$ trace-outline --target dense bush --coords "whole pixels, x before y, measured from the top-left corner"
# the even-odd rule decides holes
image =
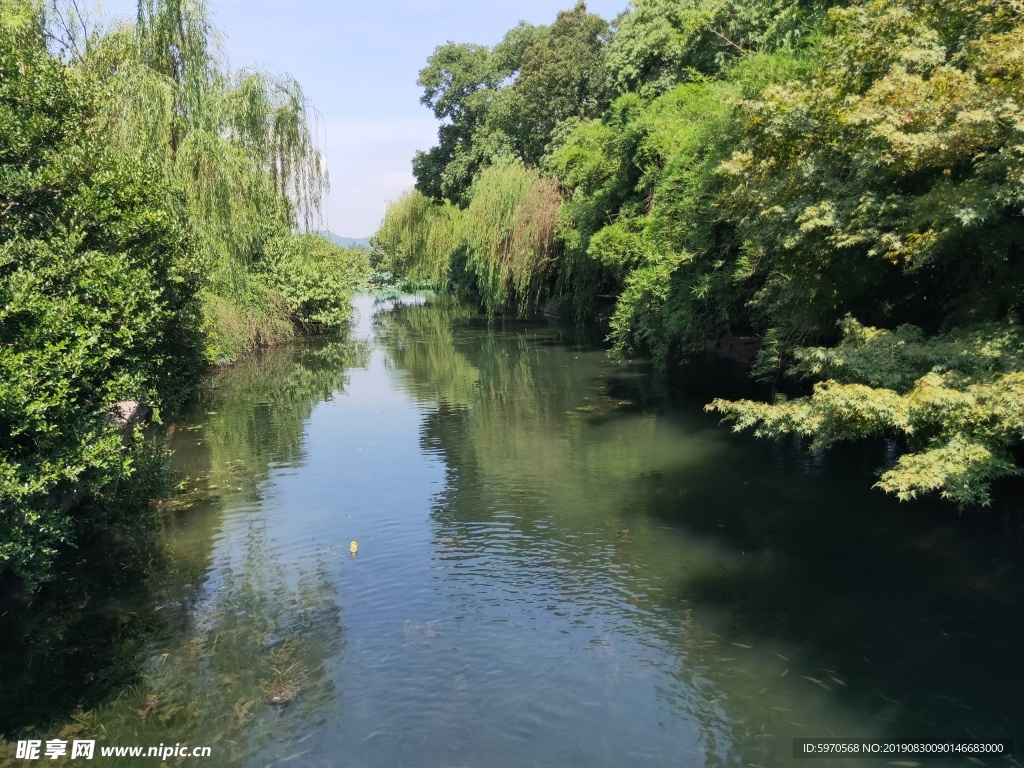
[[[364,281],[369,273],[368,253],[362,249],[341,247],[318,235],[301,235],[282,239],[271,244],[261,266],[263,278],[272,290],[276,291],[291,317],[301,325],[335,328],[345,325],[351,316],[351,299],[354,286]]]
[[[76,537],[76,518],[69,513],[73,505],[94,502],[113,503],[136,480],[144,449],[137,435],[123,436],[109,415],[113,403],[136,399],[158,408],[177,402],[188,390],[202,356],[201,316],[197,293],[204,271],[188,229],[158,182],[160,176],[144,157],[114,150],[96,128],[97,105],[105,95],[95,82],[50,57],[33,14],[7,12],[0,28],[0,261],[0,570],[12,569],[32,584],[45,577],[58,545]]]
[[[729,205],[747,244],[747,271],[756,289],[749,302],[750,313],[785,339],[830,341],[838,324],[846,334],[835,349],[794,349],[794,374],[820,380],[812,397],[769,405],[744,402],[714,405],[740,426],[756,426],[761,435],[800,432],[822,444],[874,435],[898,437],[901,454],[878,485],[904,499],[931,490],[962,503],[987,503],[990,479],[1020,472],[1011,450],[1024,439],[1020,410],[1023,369],[1019,326],[1024,306],[1021,127],[1024,122],[1024,28],[1019,7],[999,1],[877,0],[830,12],[811,73],[801,80],[769,88],[741,104],[745,135],[724,168],[733,181]],[[871,329],[841,318],[849,314]]]

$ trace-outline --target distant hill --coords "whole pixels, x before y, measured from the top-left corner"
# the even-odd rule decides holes
[[[360,238],[342,237],[328,231],[320,231],[319,234],[337,245],[344,247],[354,247],[369,250],[370,246],[368,238]]]

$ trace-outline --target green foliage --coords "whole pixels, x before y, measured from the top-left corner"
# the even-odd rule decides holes
[[[1019,472],[1012,451],[1024,438],[1020,429],[1021,339],[1018,325],[1024,292],[1021,268],[1020,126],[1019,79],[1024,53],[1020,11],[1013,4],[877,0],[829,13],[811,74],[742,103],[746,135],[725,168],[735,182],[729,203],[747,243],[746,272],[757,287],[750,304],[754,315],[792,339],[826,338],[833,322],[848,312],[876,328],[845,322],[843,341],[835,348],[794,349],[794,374],[823,379],[810,398],[768,404],[714,403],[729,418],[766,436],[792,432],[813,437],[818,444],[882,435],[899,437],[900,456],[882,476],[878,486],[905,499],[933,490],[962,504],[987,503],[990,480]]]
[[[158,408],[171,406],[186,394],[202,357],[201,316],[196,295],[205,270],[188,229],[151,158],[110,146],[96,119],[103,92],[87,74],[70,70],[47,53],[36,17],[28,15],[4,15],[0,36],[0,262],[0,570],[12,569],[31,585],[47,577],[58,546],[74,540],[79,524],[69,511],[82,502],[111,508],[131,485],[140,483],[146,453],[139,433],[122,436],[107,410],[117,401],[137,399]],[[136,494],[145,498],[145,482]]]
[[[247,357],[260,348],[277,345],[293,338],[297,332],[318,332],[338,330],[347,324],[350,313],[350,301],[356,286],[362,284],[369,275],[369,253],[364,249],[339,247],[319,235],[285,235],[269,241],[265,247],[265,253],[254,269],[215,273],[202,293],[204,324],[206,331],[206,360],[222,364]]]
[[[767,403],[715,401],[711,406],[736,423],[736,429],[753,428],[761,437],[794,434],[813,437],[815,446],[825,447],[837,441],[896,435],[906,447],[895,466],[883,473],[878,486],[907,500],[921,493],[934,491],[961,504],[988,503],[991,479],[1021,473],[1012,458],[1012,448],[1024,439],[1024,331],[1017,325],[991,324],[968,327],[928,339],[918,327],[902,326],[893,332],[863,326],[849,319],[844,324],[844,338],[836,347],[799,349],[793,373],[827,379],[817,384],[811,397]]]
[[[653,98],[696,76],[722,74],[738,58],[760,52],[770,53],[798,47],[829,6],[846,3],[823,0],[770,0],[766,2],[727,0],[633,0],[630,8],[618,21],[616,34],[608,52],[607,80],[609,93],[614,97],[627,93],[637,93],[646,98]]]
[[[215,281],[201,293],[205,334],[205,356],[207,361],[219,364],[230,363],[248,357],[261,348],[276,345],[292,339],[295,334],[295,326],[281,295],[272,290],[260,277],[243,272],[238,274],[230,285]]]
[[[345,326],[351,315],[351,299],[354,287],[369,275],[369,264],[366,251],[356,248],[343,248],[318,235],[303,235],[280,240],[271,244],[261,266],[266,283],[279,294],[290,316],[303,326],[334,328]]]
[[[593,118],[600,115],[606,104],[604,97],[604,60],[609,34],[608,24],[601,17],[587,12],[585,3],[580,0],[572,10],[560,12],[543,40],[525,49],[519,74],[512,88],[515,99],[517,125],[512,130],[517,137],[520,156],[527,164],[539,163],[558,124],[572,118]]]
[[[487,167],[472,184],[469,205],[464,211],[449,203],[438,204],[414,190],[388,206],[383,223],[373,239],[379,257],[392,273],[427,281],[442,289],[458,283],[473,293],[490,313],[516,307],[525,314],[539,300],[555,255],[555,232],[560,201],[555,183],[518,162]]]
[[[41,4],[4,0],[0,16],[0,529],[0,571],[13,570],[32,586],[47,577],[60,546],[71,543],[88,522],[125,506],[142,507],[158,481],[160,463],[135,430],[118,427],[110,411],[117,401],[140,401],[157,410],[172,408],[189,394],[203,361],[226,361],[293,334],[293,326],[336,326],[345,319],[353,285],[364,277],[365,256],[290,233],[313,223],[327,181],[306,118],[309,106],[297,83],[250,69],[233,76],[217,50],[217,37],[201,0],[141,0],[137,22],[98,34],[68,29],[67,16],[43,14]]]
[[[1000,318],[1019,301],[1022,287],[1019,265],[1020,207],[1017,184],[1020,109],[1013,97],[1013,70],[1023,53],[1020,28],[1009,29],[1013,13],[1007,3],[973,4],[959,16],[949,4],[889,0],[832,12],[813,75],[806,81],[768,88],[761,98],[743,103],[746,137],[726,167],[736,182],[731,203],[750,247],[750,271],[761,283],[753,305],[766,323],[784,325],[810,336],[829,328],[847,312],[871,324],[891,326],[909,322],[929,329]]]
[[[206,315],[211,333],[211,361],[246,353],[250,343],[266,343],[291,335],[280,331],[292,320],[307,323],[307,318],[289,318],[292,301],[264,295],[267,291],[254,284],[254,274],[268,271],[261,264],[269,248],[299,227],[314,227],[328,180],[307,119],[311,108],[297,81],[251,68],[231,73],[219,49],[219,38],[202,0],[141,0],[137,22],[95,39],[83,66],[104,84],[101,119],[109,141],[128,151],[144,151],[166,183],[182,191],[177,203],[190,221],[213,267],[213,279],[206,291]],[[292,258],[296,270],[318,270],[317,265],[301,266]]]
[[[537,172],[516,163],[488,168],[475,181],[471,191],[471,203],[462,215],[461,230],[466,249],[466,270],[476,275],[477,290],[486,309],[494,313],[516,302],[523,313],[538,301],[554,256],[554,234],[558,216],[559,202],[557,186]]]
[[[508,110],[497,104],[507,102],[507,91],[501,87],[504,80],[518,70],[523,49],[539,34],[536,28],[520,25],[508,33],[505,40],[492,50],[485,46],[449,43],[438,47],[420,72],[418,83],[424,90],[421,102],[430,108],[437,119],[444,121],[438,132],[439,144],[426,152],[417,152],[412,162],[417,190],[436,201],[444,200],[463,201],[474,176],[495,155],[505,154],[511,142],[497,123]]]
[[[555,148],[547,162],[571,195],[565,204],[561,225],[576,276],[590,264],[590,274],[605,285],[622,285],[611,319],[610,339],[617,354],[634,345],[653,350],[660,359],[674,351],[702,348],[705,335],[726,328],[741,317],[742,303],[737,296],[733,272],[727,266],[736,249],[728,229],[721,225],[718,205],[724,191],[716,169],[734,141],[734,106],[740,87],[729,82],[702,80],[680,86],[648,104],[631,95],[619,98],[605,123],[582,123]],[[601,292],[601,286],[580,286],[578,277],[562,281],[577,290]]]
[[[631,160],[640,137],[631,118],[639,102],[625,98],[615,102],[610,120],[568,121],[561,127],[545,160],[546,169],[558,179],[562,187],[563,203],[557,232],[563,243],[563,252],[558,264],[558,294],[568,299],[578,320],[591,316],[595,309],[595,296],[611,294],[617,287],[615,277],[588,253],[590,238],[605,225],[611,223],[624,210],[641,210],[642,202],[636,188],[640,175]],[[634,226],[627,233],[633,234]]]
[[[418,191],[438,202],[446,200],[464,206],[469,204],[469,190],[478,174],[489,165],[518,159],[529,165],[538,164],[560,122],[573,117],[597,117],[604,108],[604,58],[609,36],[609,25],[597,15],[588,13],[582,1],[573,10],[560,12],[551,27],[515,26],[493,50],[480,45],[447,43],[435,50],[417,81],[423,89],[422,101],[442,123],[438,131],[439,144],[426,152],[417,152],[412,163]]]
[[[458,227],[461,211],[450,203],[436,204],[417,190],[413,190],[388,204],[381,227],[371,240],[373,251],[371,258],[379,268],[383,266],[393,275],[428,281],[439,288],[447,288],[449,281],[450,263],[461,242]]]

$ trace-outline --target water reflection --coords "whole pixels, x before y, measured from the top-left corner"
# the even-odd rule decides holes
[[[182,490],[167,502],[159,529],[120,531],[94,543],[78,562],[66,564],[66,577],[46,587],[39,605],[20,610],[4,635],[3,664],[2,735],[95,739],[103,746],[185,744],[211,746],[221,766],[280,757],[307,733],[309,719],[334,705],[336,693],[324,662],[338,653],[344,638],[330,566],[335,553],[320,549],[300,557],[280,548],[273,529],[280,523],[263,507],[274,469],[301,465],[306,424],[315,406],[342,393],[347,371],[367,362],[366,345],[320,338],[279,350],[213,375],[190,415],[168,429],[166,437]],[[13,757],[13,744],[0,751],[0,764]]]
[[[365,343],[338,339],[308,339],[302,342],[249,359],[214,374],[201,392],[200,401],[190,415],[172,427],[169,442],[175,456],[175,469],[193,478],[213,480],[218,489],[225,491],[243,485],[253,492],[273,464],[293,464],[301,462],[306,424],[315,406],[331,400],[343,391],[350,370],[367,365],[370,350]]]
[[[602,756],[670,762],[685,753],[705,764],[777,764],[789,758],[796,736],[851,735],[910,739],[1012,737],[1012,725],[1024,719],[1018,700],[1024,665],[1012,648],[1022,634],[1019,613],[1007,622],[1007,609],[1024,599],[1020,569],[1013,560],[990,564],[982,548],[945,510],[901,507],[866,490],[873,455],[861,448],[809,456],[796,446],[755,444],[730,436],[699,410],[705,399],[685,399],[670,409],[650,395],[650,378],[609,367],[600,352],[549,327],[490,328],[455,314],[442,334],[433,329],[434,307],[416,307],[381,317],[380,332],[392,364],[406,374],[399,382],[430,408],[423,429],[423,447],[443,455],[450,480],[433,507],[438,558],[447,565],[447,587],[460,613],[511,627],[487,638],[491,644],[513,643],[516,631],[554,628],[577,642],[547,636],[533,651],[570,675],[551,681],[521,672],[558,709],[583,709],[596,675],[606,686],[594,701],[630,704],[594,727],[572,726],[583,737],[574,764],[602,764]],[[582,648],[623,659],[632,679],[580,658]],[[653,705],[635,686],[651,667],[660,705]],[[436,367],[460,373],[450,380],[435,375]],[[699,380],[703,370],[695,365],[681,374]],[[513,707],[502,716],[514,722],[522,709]],[[629,708],[645,713],[638,722],[629,721]],[[995,645],[994,657],[978,649]]]
[[[35,594],[5,594],[0,601],[0,761],[3,766],[2,738],[45,726],[52,719],[63,721],[79,706],[92,707],[138,679],[137,659],[153,638],[167,635],[167,616],[154,612],[154,594],[150,577],[154,568],[177,576],[185,570],[168,559],[143,525],[99,534],[59,564],[56,580]]]
[[[189,743],[214,745],[217,765],[474,766],[789,765],[794,736],[1007,737],[1023,719],[1021,536],[996,518],[956,517],[929,505],[900,506],[867,489],[878,453],[870,447],[810,456],[796,445],[758,443],[729,433],[701,410],[708,390],[733,386],[725,373],[693,364],[660,379],[641,364],[612,366],[593,339],[572,329],[530,322],[489,323],[457,303],[363,299],[354,342],[317,340],[275,351],[213,378],[195,409],[169,436],[185,487],[169,504],[161,536],[115,561],[129,566],[122,576],[69,569],[68,578],[98,578],[91,586],[68,586],[59,607],[83,600],[77,623],[61,624],[50,609],[20,610],[22,639],[56,626],[60,632],[41,648],[3,636],[5,732],[98,735],[109,744]],[[66,694],[40,671],[49,666],[76,681]]]

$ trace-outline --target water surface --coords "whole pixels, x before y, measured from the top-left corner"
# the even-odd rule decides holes
[[[351,339],[303,341],[214,376],[195,409],[171,430],[175,471],[188,481],[171,501],[158,540],[134,547],[108,541],[114,556],[97,574],[71,563],[65,576],[88,582],[25,610],[0,642],[7,691],[0,695],[3,733],[9,737],[48,720],[112,744],[212,744],[218,766],[789,766],[794,737],[973,739],[1024,736],[1024,631],[1021,529],[1014,509],[968,516],[934,504],[900,505],[869,488],[882,455],[869,447],[813,456],[796,444],[759,442],[731,433],[701,408],[714,395],[747,387],[719,368],[698,363],[660,377],[640,363],[612,365],[593,338],[551,323],[489,323],[448,301],[383,303],[364,296]],[[22,640],[31,632],[50,634],[39,648]],[[836,766],[884,763],[843,759]]]

